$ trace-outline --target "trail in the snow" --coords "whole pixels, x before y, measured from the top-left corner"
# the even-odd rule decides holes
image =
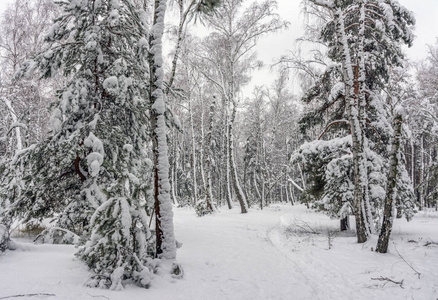
[[[0,297],[27,294],[53,294],[57,296],[23,297],[19,299],[41,299],[86,300],[90,299],[131,300],[184,300],[271,299],[275,300],[382,299],[438,299],[438,248],[432,243],[428,246],[423,246],[430,241],[438,241],[438,214],[416,216],[411,223],[396,219],[390,253],[383,255],[371,251],[371,247],[375,246],[375,238],[362,245],[357,244],[353,232],[335,234],[330,250],[328,246],[327,231],[336,231],[339,222],[308,210],[303,206],[276,205],[262,210],[253,210],[246,214],[240,214],[238,209],[228,210],[224,207],[220,213],[200,218],[196,217],[193,209],[175,208],[175,233],[178,241],[184,244],[179,250],[177,259],[184,269],[186,275],[180,280],[156,275],[149,290],[127,285],[124,291],[117,292],[83,287],[89,273],[85,265],[74,257],[75,250],[74,246],[56,245],[27,245],[0,255]],[[371,280],[382,276],[398,281],[403,280],[403,288],[394,284]],[[318,234],[303,233],[300,227],[310,225]],[[422,275],[417,275],[399,256],[395,249]]]
[[[271,244],[266,232],[278,225],[280,212],[272,209],[267,209],[263,211],[252,211],[248,214],[240,214],[237,210],[229,211],[224,209],[222,213],[201,218],[192,219],[190,224],[185,223],[186,217],[176,218],[177,238],[184,243],[178,254],[178,259],[188,271],[186,280],[197,284],[199,290],[191,290],[193,299],[205,299],[204,290],[210,291],[208,299],[312,299],[313,292],[311,287],[306,284],[305,278],[290,260]],[[181,214],[192,214],[191,210]]]

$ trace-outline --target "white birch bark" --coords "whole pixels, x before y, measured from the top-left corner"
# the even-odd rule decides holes
[[[335,18],[337,25],[337,31],[338,41],[341,45],[341,50],[344,58],[342,62],[344,76],[344,80],[346,87],[346,108],[348,116],[352,138],[352,148],[354,168],[354,196],[353,211],[355,215],[356,221],[357,238],[359,243],[366,242],[367,238],[363,215],[363,180],[362,176],[363,156],[362,132],[359,117],[359,112],[356,106],[358,101],[354,85],[355,76],[353,73],[353,66],[349,47],[345,31],[345,27],[343,11],[339,8],[335,12]]]
[[[10,113],[13,123],[15,127],[14,129],[16,134],[16,152],[19,151],[21,151],[23,148],[22,143],[22,139],[20,126],[17,125],[18,121],[18,119],[14,109],[13,108],[12,103],[6,97],[2,97],[4,102],[8,109]]]

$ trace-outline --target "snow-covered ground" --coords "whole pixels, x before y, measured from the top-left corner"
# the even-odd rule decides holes
[[[131,299],[289,299],[438,299],[438,245],[430,242],[438,242],[438,212],[418,213],[413,222],[396,219],[389,254],[379,254],[372,251],[376,243],[376,237],[364,244],[357,244],[354,232],[338,233],[338,221],[329,219],[324,215],[307,210],[304,206],[275,205],[263,210],[253,210],[246,214],[240,214],[238,208],[229,210],[222,208],[220,213],[200,218],[196,217],[192,209],[175,209],[175,226],[177,239],[184,244],[178,253],[178,260],[184,268],[185,276],[180,280],[157,276],[153,280],[151,288],[147,290],[128,285],[124,291],[112,291],[87,288],[83,286],[88,274],[87,268],[73,256],[75,250],[74,246],[58,245],[37,245],[21,243],[19,249],[0,254],[0,299]],[[10,295],[40,294],[32,297],[7,298]],[[383,277],[403,284],[399,284],[375,279]]]

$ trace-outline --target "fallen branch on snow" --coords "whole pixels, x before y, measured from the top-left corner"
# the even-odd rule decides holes
[[[438,243],[437,242],[429,241],[425,243],[424,246],[426,246],[426,247],[431,245],[435,245],[438,246]]]
[[[372,280],[385,281],[387,281],[382,285],[384,286],[389,282],[399,285],[400,287],[404,289],[403,285],[404,279],[400,281],[395,281],[387,277],[379,276],[381,277],[375,278],[371,278]]]
[[[92,295],[88,293],[86,294],[89,295],[91,297],[97,298],[101,298],[110,299],[108,297],[101,295]]]
[[[394,242],[394,247],[396,252],[401,259],[413,270],[418,277],[419,280],[421,276],[421,273],[416,270],[411,264],[406,261],[406,260],[400,253],[397,249],[395,244]]]
[[[0,298],[0,300],[3,299],[17,298],[22,297],[26,297],[43,296],[55,296],[55,294],[43,293],[36,293],[32,294],[20,294],[14,295],[3,297]]]

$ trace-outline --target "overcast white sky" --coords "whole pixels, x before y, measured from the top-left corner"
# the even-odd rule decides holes
[[[414,32],[417,37],[414,41],[413,47],[406,50],[410,59],[417,60],[424,57],[427,50],[427,44],[434,44],[436,37],[438,37],[438,0],[399,0],[399,2],[414,13],[417,23]],[[263,40],[263,48],[270,46],[272,56],[278,56],[288,49],[293,49],[293,41],[302,34],[303,21],[303,17],[300,10],[300,0],[278,0],[279,6],[279,11],[282,17],[291,23],[290,29],[280,34],[276,34]]]
[[[304,21],[300,6],[301,0],[277,0],[279,5],[279,12],[282,17],[291,23],[289,29],[280,33],[273,34],[260,40],[258,46],[258,57],[267,64],[272,64],[273,60],[277,59],[288,51],[296,48],[295,40],[303,35],[303,27]],[[433,45],[438,35],[438,0],[399,0],[400,3],[413,12],[416,18],[416,24],[414,32],[416,36],[412,48],[406,48],[407,57],[411,60],[419,60],[425,58],[428,50],[427,45]],[[253,80],[252,84],[261,85],[271,81],[276,76],[265,71],[253,74]],[[253,88],[246,88],[246,92]]]
[[[279,5],[279,12],[282,17],[291,23],[289,29],[282,32],[271,35],[260,40],[257,50],[259,59],[263,60],[267,64],[271,64],[275,58],[279,57],[288,51],[294,49],[295,44],[294,40],[302,35],[303,19],[300,8],[301,0],[277,0]],[[412,48],[407,49],[408,58],[412,60],[418,60],[424,58],[427,52],[427,44],[434,44],[435,40],[438,36],[438,0],[399,0],[400,3],[414,12],[417,22],[415,33],[417,37]],[[262,76],[258,74],[256,80],[256,84],[267,83],[266,80],[270,82],[268,75]],[[0,12],[3,12],[8,3],[12,3],[12,0],[0,0]],[[267,74],[266,70],[264,73]]]

